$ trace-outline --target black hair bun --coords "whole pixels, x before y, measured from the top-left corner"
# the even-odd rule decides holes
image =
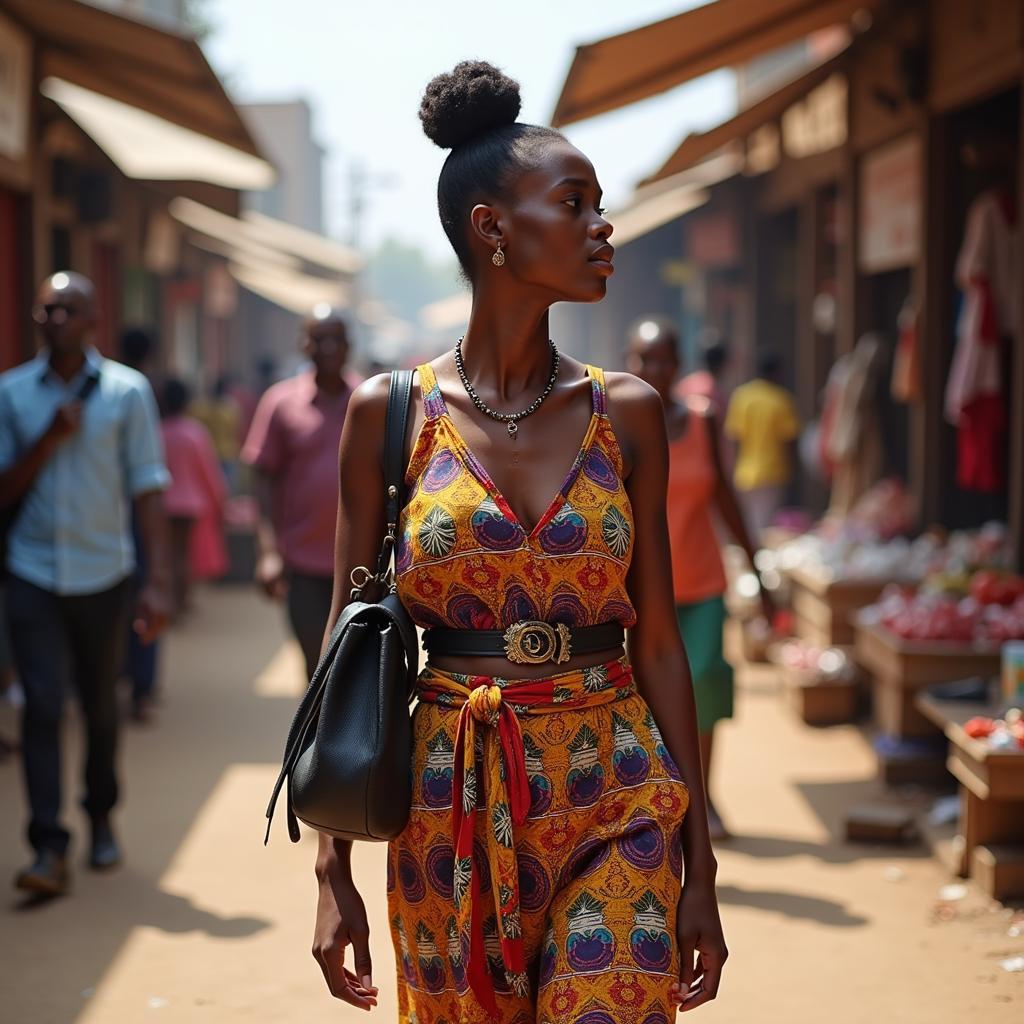
[[[482,61],[465,61],[456,65],[453,71],[436,76],[427,86],[421,104],[419,114],[426,135],[440,148],[454,148],[487,131],[515,122],[521,108],[519,84],[489,63]]]

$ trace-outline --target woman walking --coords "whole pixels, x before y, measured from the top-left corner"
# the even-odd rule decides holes
[[[437,183],[440,218],[474,293],[469,329],[455,349],[418,368],[418,397],[407,440],[407,492],[396,559],[397,592],[424,634],[429,660],[419,679],[414,717],[413,806],[407,829],[390,845],[387,880],[390,922],[398,965],[399,1019],[416,1024],[569,1021],[597,1024],[655,1024],[714,998],[727,953],[719,920],[691,684],[674,612],[665,511],[667,450],[661,401],[649,387],[626,373],[608,374],[561,354],[548,334],[548,308],[556,301],[599,301],[604,295],[614,256],[594,168],[558,131],[518,122],[519,85],[486,63],[466,62],[429,83],[419,112],[428,137],[450,152]],[[372,563],[384,533],[381,452],[389,378],[378,375],[355,390],[342,436],[333,624],[345,604],[351,569]],[[348,843],[321,835],[316,867],[319,889],[314,951],[333,995],[361,1008],[374,1005],[366,912],[350,870]],[[353,946],[353,970],[344,967],[346,946]]]
[[[226,565],[222,528],[227,492],[227,484],[206,427],[187,413],[191,397],[188,386],[179,378],[169,378],[164,382],[161,397],[161,434],[171,482],[164,495],[164,503],[169,523],[172,559],[174,614],[177,618],[189,609],[192,577],[213,578],[223,573]]]
[[[710,402],[698,395],[680,403],[673,391],[680,367],[677,332],[670,324],[648,318],[634,327],[628,342],[626,366],[653,387],[662,398],[669,444],[668,512],[673,587],[679,628],[689,660],[696,704],[703,777],[708,791],[715,724],[733,716],[734,674],[723,653],[723,630],[726,618],[724,595],[728,585],[712,518],[713,509],[746,554],[755,575],[754,549],[722,462],[720,437]],[[710,833],[713,840],[729,839],[729,834],[709,794],[707,800]],[[760,590],[764,615],[770,624],[775,610],[765,587]]]

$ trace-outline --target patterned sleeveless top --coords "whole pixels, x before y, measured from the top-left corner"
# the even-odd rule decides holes
[[[519,620],[539,620],[576,627],[616,621],[629,628],[637,619],[625,586],[635,538],[632,511],[622,479],[622,455],[609,418],[603,370],[586,366],[592,385],[592,415],[581,446],[562,485],[536,526],[528,533],[453,424],[431,366],[418,366],[425,419],[415,444],[406,474],[407,500],[401,516],[396,559],[397,591],[414,621],[420,626],[471,629],[502,629]]]

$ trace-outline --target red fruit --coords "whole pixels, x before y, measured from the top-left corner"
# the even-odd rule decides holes
[[[993,604],[1002,587],[1000,575],[993,571],[985,570],[975,574],[970,583],[970,593],[980,604]]]
[[[971,579],[970,588],[971,596],[983,604],[993,604],[1012,605],[1024,592],[1024,579],[1015,575],[1004,574],[991,570],[984,570],[975,574]]]
[[[964,730],[971,738],[986,738],[994,731],[994,720],[990,718],[980,716],[976,716],[967,721],[964,726]]]

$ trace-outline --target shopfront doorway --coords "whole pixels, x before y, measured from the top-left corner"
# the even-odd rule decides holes
[[[949,171],[948,207],[951,220],[947,249],[943,254],[943,287],[948,289],[949,301],[944,304],[945,318],[940,335],[942,342],[941,365],[943,390],[947,389],[957,347],[966,343],[969,304],[979,302],[984,291],[999,340],[999,364],[1005,417],[1002,428],[981,429],[968,438],[943,415],[940,445],[940,507],[942,521],[952,527],[974,527],[994,518],[1006,522],[1009,512],[1009,431],[1014,403],[1024,400],[1010,384],[1015,330],[1019,333],[1020,294],[1018,284],[1020,269],[1012,255],[1012,238],[1018,235],[1018,153],[1020,142],[1020,90],[1015,88],[957,110],[947,118],[945,157]],[[983,471],[970,473],[964,468],[972,448],[991,449],[996,483]]]

